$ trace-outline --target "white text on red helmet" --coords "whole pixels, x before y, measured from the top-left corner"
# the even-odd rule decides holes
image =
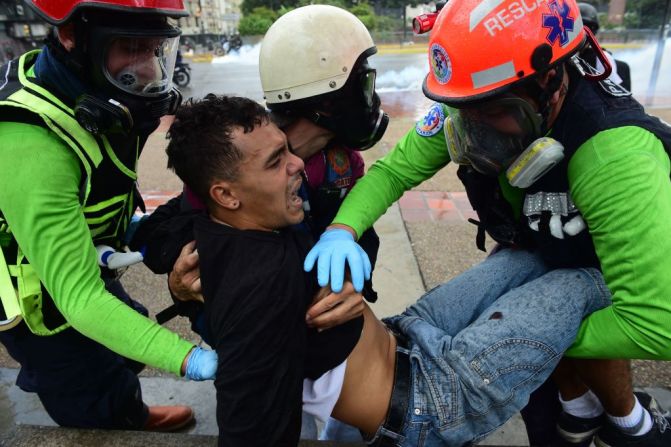
[[[512,2],[505,7],[499,10],[490,17],[484,21],[484,26],[490,35],[494,36],[496,32],[501,31],[513,24],[518,20],[522,18],[527,14],[532,12],[538,8],[542,3],[546,3],[547,0],[519,0]]]

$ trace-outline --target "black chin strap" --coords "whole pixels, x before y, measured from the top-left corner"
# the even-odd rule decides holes
[[[332,132],[337,132],[337,119],[333,117],[325,115],[315,111],[310,110],[303,113],[302,112],[302,116],[318,126],[326,129]]]
[[[549,79],[548,83],[545,89],[540,87],[537,82],[533,81],[529,82],[525,87],[532,97],[536,98],[539,108],[539,113],[542,117],[541,128],[541,133],[544,134],[548,131],[547,121],[551,110],[550,98],[563,86],[564,70],[564,64],[560,63],[553,68],[556,70],[556,75]]]

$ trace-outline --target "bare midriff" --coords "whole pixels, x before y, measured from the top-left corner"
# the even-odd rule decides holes
[[[364,311],[364,327],[359,341],[347,359],[347,366],[343,386],[338,400],[332,413],[333,417],[355,427],[370,435],[374,434],[383,422],[387,414],[393,386],[396,354],[396,339],[383,323],[377,318],[367,305]]]

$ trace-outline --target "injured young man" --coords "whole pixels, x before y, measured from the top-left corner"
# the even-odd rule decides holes
[[[289,446],[298,444],[302,409],[323,420],[330,416],[358,428],[370,444],[403,446],[466,445],[489,434],[525,406],[530,394],[547,379],[575,337],[583,317],[610,304],[610,295],[596,269],[548,269],[539,257],[524,250],[502,249],[465,273],[425,294],[402,314],[380,321],[366,305],[362,315],[334,328],[319,331],[306,326],[306,310],[330,291],[320,289],[314,276],[303,271],[303,261],[312,244],[308,234],[295,228],[303,219],[303,205],[298,193],[304,162],[291,152],[284,134],[271,122],[265,108],[246,98],[209,95],[202,100],[187,102],[178,112],[169,133],[168,164],[206,206],[206,212],[191,213],[193,233],[197,247],[207,330],[220,359],[215,383],[220,446]],[[512,262],[519,267],[507,275],[499,275]],[[487,282],[487,276],[495,274],[506,281]]]

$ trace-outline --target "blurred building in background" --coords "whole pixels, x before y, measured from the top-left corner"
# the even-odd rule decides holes
[[[210,51],[214,50],[220,43],[222,36],[232,34],[237,31],[237,27],[241,16],[240,9],[241,0],[185,0],[186,5],[191,14],[188,18],[180,19],[180,26],[183,33],[181,43],[189,49],[198,46]]]
[[[242,0],[184,0],[191,16],[179,20],[183,32],[182,43],[186,47],[198,45],[202,49],[212,51],[216,49],[221,41],[222,36],[232,34],[237,31],[237,26],[241,16],[240,11],[240,4]],[[10,60],[31,49],[41,47],[49,28],[22,0],[0,0],[0,64]]]
[[[611,0],[609,4],[608,13],[608,22],[617,25],[622,25],[624,20],[624,16],[626,7],[626,0]]]
[[[46,36],[48,28],[46,24],[38,17],[24,4],[23,0],[0,0],[0,62],[3,63],[16,57],[28,50],[41,46],[43,40]]]

